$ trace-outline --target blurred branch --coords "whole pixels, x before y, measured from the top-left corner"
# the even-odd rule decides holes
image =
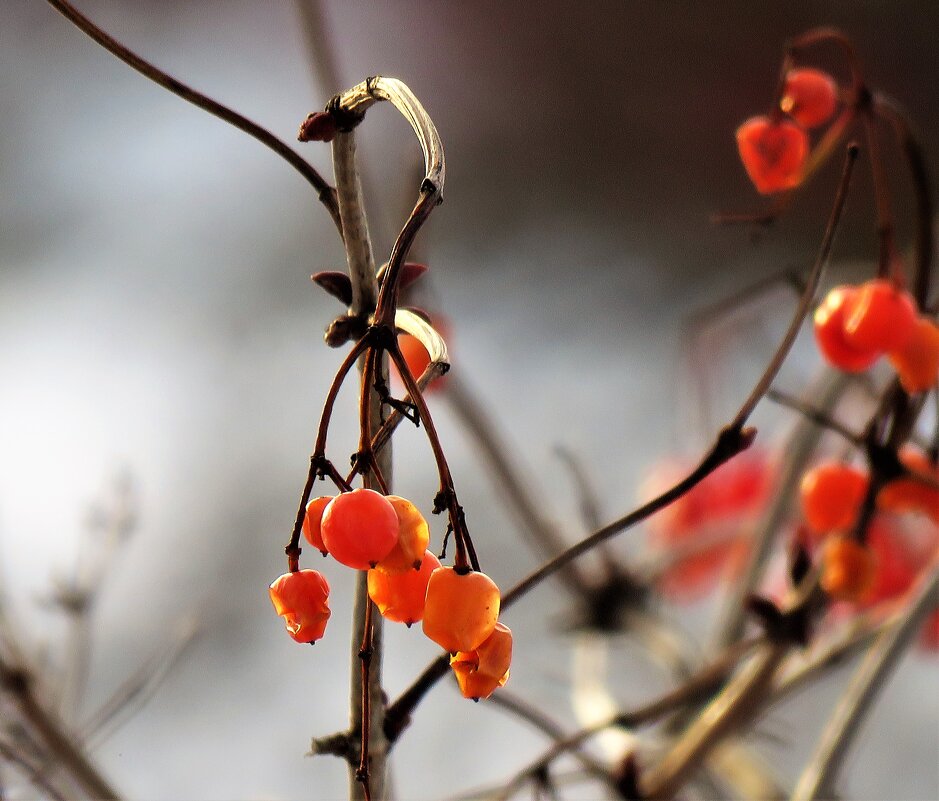
[[[44,707],[35,697],[31,680],[27,673],[0,662],[0,686],[11,700],[23,719],[37,734],[42,744],[54,758],[55,762],[73,778],[90,799],[118,799],[118,795],[77,744],[77,738],[71,733],[66,731],[63,725],[52,712]]]
[[[870,710],[905,650],[918,631],[925,616],[936,607],[939,584],[939,564],[935,560],[932,566],[924,575],[910,599],[907,611],[882,632],[869,651],[827,724],[815,753],[803,773],[792,796],[792,801],[810,801],[832,797],[842,764],[861,728],[861,723]]]
[[[181,82],[134,53],[106,33],[78,11],[66,0],[46,0],[60,13],[100,45],[135,70],[179,97],[228,123],[259,141],[287,162],[317,190],[319,199],[329,213],[341,235],[342,230],[335,192],[313,167],[282,141],[261,126],[238,113]]]

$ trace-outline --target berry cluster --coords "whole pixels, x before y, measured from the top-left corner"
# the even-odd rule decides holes
[[[870,489],[870,475],[858,467],[834,461],[818,463],[804,475],[800,488],[801,509],[806,523],[803,539],[806,544],[821,551],[822,565],[821,585],[832,598],[866,607],[899,597],[913,585],[920,566],[939,545],[939,489],[918,478],[903,476],[885,483],[875,495],[876,513],[860,538],[856,530],[864,502]],[[903,466],[927,479],[939,477],[939,470],[922,452],[906,449],[900,453]],[[900,514],[915,514],[913,521],[900,519]]]
[[[737,129],[736,136],[740,158],[753,184],[761,194],[772,194],[794,188],[802,182],[810,150],[810,142],[807,130],[825,125],[834,117],[839,101],[839,89],[833,78],[820,70],[809,68],[789,69],[784,78],[778,102],[770,114],[755,116],[747,120]]]
[[[814,316],[814,330],[819,349],[828,363],[844,372],[861,372],[872,366],[885,353],[905,391],[911,394],[927,391],[934,387],[939,376],[939,328],[933,320],[918,313],[915,302],[911,295],[887,279],[871,279],[860,286],[843,285],[832,289],[817,309]]]
[[[306,540],[325,555],[354,570],[368,570],[368,594],[384,618],[410,626],[422,620],[424,634],[452,654],[451,664],[462,694],[468,698],[485,698],[508,680],[512,649],[512,632],[498,621],[501,594],[495,583],[482,572],[443,566],[429,549],[429,526],[420,511],[410,500],[362,488],[333,496],[318,497],[308,502],[302,528]],[[277,613],[284,617],[288,632],[299,642],[312,642],[323,636],[328,616],[328,584],[319,573],[310,569],[284,574],[271,585],[270,592]]]

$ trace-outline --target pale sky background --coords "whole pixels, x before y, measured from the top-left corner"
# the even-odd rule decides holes
[[[312,560],[332,582],[334,614],[326,638],[310,650],[291,643],[272,614],[265,586],[278,575],[322,400],[341,355],[322,346],[321,332],[340,307],[309,283],[309,273],[344,264],[335,232],[305,182],[259,144],[139,77],[37,0],[5,0],[0,11],[0,552],[4,591],[21,626],[55,650],[61,630],[41,604],[54,573],[68,572],[84,508],[123,466],[132,471],[140,496],[140,527],[103,591],[86,710],[90,712],[181,623],[195,617],[203,632],[153,700],[95,752],[104,771],[130,799],[340,798],[345,792],[345,766],[336,760],[303,758],[311,738],[345,726],[350,577],[335,564]],[[589,463],[608,517],[632,507],[643,468],[669,453],[695,454],[744,392],[786,320],[788,297],[781,291],[744,310],[706,342],[716,417],[705,421],[682,353],[686,318],[726,292],[785,268],[808,266],[820,238],[839,167],[829,168],[763,238],[710,226],[711,212],[760,205],[736,158],[732,130],[769,103],[784,38],[818,23],[840,24],[855,38],[873,84],[899,97],[921,128],[934,175],[939,142],[935,45],[939,8],[933,3],[686,4],[682,3],[325,3],[324,14],[340,86],[325,86],[312,67],[292,2],[85,2],[81,10],[145,57],[293,142],[299,122],[336,92],[378,72],[407,81],[438,124],[449,160],[445,199],[417,245],[433,269],[423,297],[452,320],[454,366],[491,409],[560,526],[580,533],[576,496],[552,453],[562,443]],[[420,709],[396,752],[394,776],[402,799],[434,799],[501,778],[544,747],[544,737],[485,704],[472,705],[443,683]],[[939,677],[935,660],[911,655],[884,694],[849,762],[845,796],[866,799],[925,799],[939,796]],[[572,635],[557,632],[568,598],[553,584],[520,603],[507,619],[518,644],[511,687],[574,728],[568,692]],[[504,587],[536,565],[444,402],[433,406],[484,568]],[[406,125],[389,108],[376,108],[360,136],[376,252],[383,255],[414,196],[417,148]],[[768,718],[761,748],[790,779],[809,753],[838,682]],[[856,276],[874,246],[868,178],[860,176],[836,250],[837,269]],[[666,687],[664,680],[618,638],[611,646],[612,693],[622,705],[638,704]],[[434,464],[419,432],[407,431],[398,447],[398,491],[430,508]],[[388,633],[387,687],[396,695],[437,651],[418,631]],[[351,393],[341,400],[331,444],[339,454],[354,447],[355,411]],[[804,340],[781,380],[796,389],[817,373],[819,359]],[[707,607],[679,619],[703,643]],[[296,145],[328,175],[328,147]],[[768,444],[780,414],[760,412]]]

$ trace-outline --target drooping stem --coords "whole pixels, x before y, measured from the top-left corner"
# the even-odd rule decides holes
[[[437,502],[445,505],[453,532],[456,546],[455,568],[462,571],[471,567],[473,571],[479,571],[480,567],[465,521],[462,508],[459,503],[449,466],[427,404],[396,342],[390,342],[389,353],[395,364],[421,420],[437,466],[440,485]]]
[[[892,125],[909,168],[916,203],[915,272],[910,286],[920,309],[929,309],[935,246],[934,239],[934,205],[925,154],[919,138],[902,109],[893,99],[881,94],[875,94],[873,101],[874,111],[888,120]]]

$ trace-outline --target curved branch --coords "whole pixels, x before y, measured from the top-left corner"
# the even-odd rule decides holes
[[[55,9],[96,42],[139,73],[181,98],[230,124],[259,141],[286,161],[317,190],[319,199],[329,213],[341,235],[342,229],[335,192],[325,179],[307,162],[281,140],[265,129],[242,115],[181,82],[131,51],[97,26],[65,0],[47,0]]]

